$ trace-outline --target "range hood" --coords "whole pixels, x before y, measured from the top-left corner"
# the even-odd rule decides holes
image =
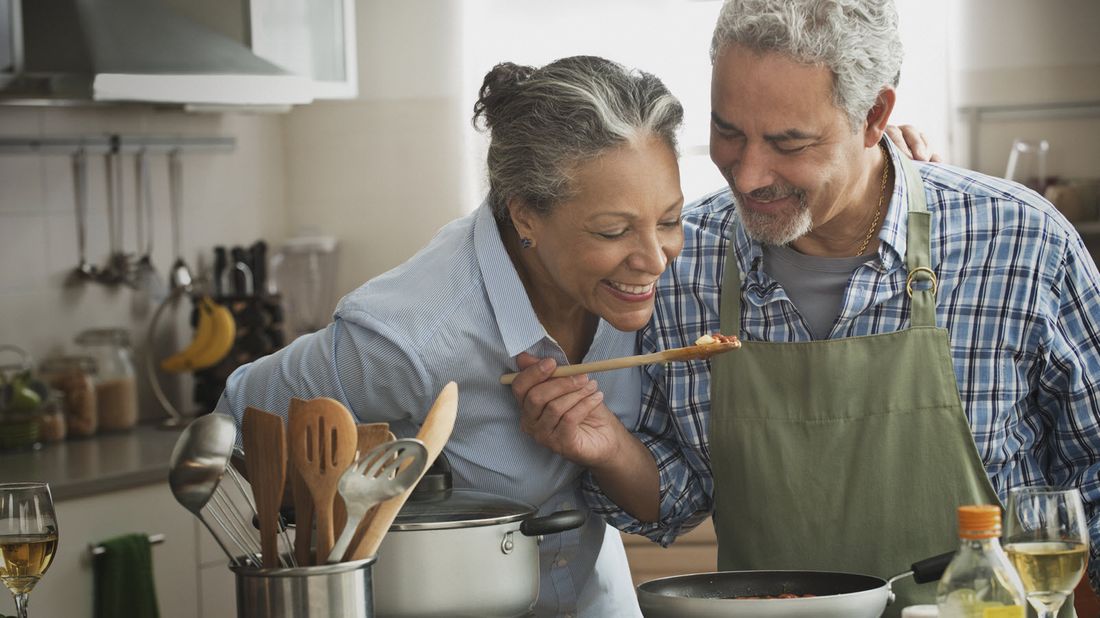
[[[0,103],[146,102],[159,104],[277,106],[309,103],[312,99],[310,78],[294,75],[252,53],[244,44],[176,12],[157,0],[9,0],[11,8],[15,66],[0,89]]]

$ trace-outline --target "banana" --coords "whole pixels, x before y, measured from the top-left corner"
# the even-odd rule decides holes
[[[226,306],[211,301],[209,303],[211,311],[210,318],[214,323],[214,334],[209,344],[190,357],[191,365],[190,369],[195,370],[207,368],[220,362],[231,350],[236,340],[236,323],[232,313]]]
[[[193,338],[186,348],[164,359],[160,363],[161,369],[167,372],[176,373],[188,370],[189,359],[200,350],[208,346],[214,335],[214,324],[210,316],[211,311],[207,303],[208,297],[202,297],[198,304],[199,317]]]
[[[162,360],[159,367],[166,372],[175,373],[198,370],[217,364],[231,349],[235,341],[236,325],[231,312],[228,308],[213,301],[210,297],[203,296],[198,303],[199,317],[194,336],[186,348]]]

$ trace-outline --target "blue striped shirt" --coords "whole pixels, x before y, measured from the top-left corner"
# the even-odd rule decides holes
[[[1077,232],[1047,201],[1017,184],[945,165],[918,164],[932,218],[931,257],[938,278],[937,325],[947,328],[958,387],[975,442],[993,487],[1004,502],[1010,487],[1037,484],[1079,487],[1085,501],[1092,544],[1092,579],[1096,587],[1100,550],[1100,275]],[[642,352],[691,345],[700,334],[719,331],[719,294],[727,251],[732,247],[742,273],[741,339],[748,341],[807,342],[814,338],[784,290],[762,269],[762,246],[746,237],[728,188],[707,197],[685,209],[685,248],[660,281],[654,318],[641,335]],[[620,510],[586,477],[585,487],[590,504],[616,526],[666,544],[707,516],[714,505],[707,435],[710,398],[709,362],[699,361],[648,368],[639,437],[652,451],[660,469],[660,521],[644,525]],[[880,236],[879,254],[853,272],[844,294],[841,311],[828,336],[833,339],[892,332],[909,327],[910,308],[906,290],[906,177],[899,173]],[[899,153],[890,145],[895,170]]]
[[[444,450],[452,467],[455,486],[492,492],[537,506],[541,514],[572,508],[586,508],[579,486],[580,468],[537,444],[519,428],[519,409],[509,387],[499,384],[500,375],[518,370],[514,358],[524,351],[566,364],[565,355],[538,320],[512,262],[508,256],[489,208],[483,204],[476,212],[446,225],[424,249],[400,266],[373,279],[340,300],[332,325],[318,332],[298,338],[283,350],[238,369],[230,378],[217,410],[239,420],[248,405],[286,416],[289,398],[333,397],[343,403],[362,422],[388,422],[397,436],[413,436],[439,391],[450,380],[459,386],[459,411],[454,431]],[[541,581],[537,612],[541,615],[637,616],[637,604],[619,535],[598,517],[590,517],[581,529],[545,536],[540,546]],[[635,427],[641,406],[641,371],[630,369],[601,375],[609,406],[628,427]],[[635,351],[636,334],[620,332],[601,320],[585,361],[629,355]]]

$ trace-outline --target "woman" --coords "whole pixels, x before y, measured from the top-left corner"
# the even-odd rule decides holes
[[[581,469],[534,443],[521,431],[512,392],[498,383],[501,375],[518,369],[514,358],[522,352],[573,363],[634,354],[635,334],[652,314],[654,283],[683,244],[679,221],[683,201],[676,158],[676,131],[682,120],[682,107],[657,78],[596,57],[570,57],[537,69],[501,63],[486,75],[473,116],[489,130],[489,196],[477,211],[444,227],[428,245],[406,263],[370,281],[341,300],[331,326],[298,339],[282,351],[240,368],[231,376],[217,410],[240,419],[247,405],[285,415],[290,397],[333,397],[348,407],[360,422],[388,421],[397,435],[413,435],[443,384],[456,380],[460,393],[458,420],[445,452],[452,467],[455,486],[480,489],[537,505],[542,513],[585,506],[576,484]],[[594,515],[580,529],[546,537],[541,544],[539,615],[635,616],[639,612],[619,534]],[[600,380],[607,404],[627,426],[634,426],[640,406],[640,373],[631,369],[602,374]]]

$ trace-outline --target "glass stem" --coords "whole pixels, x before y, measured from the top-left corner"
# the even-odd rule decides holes
[[[13,595],[17,613],[16,618],[27,618],[28,593],[13,593]]]
[[[1057,615],[1062,603],[1057,603],[1056,606],[1052,606],[1045,603],[1037,602],[1031,604],[1036,611],[1037,618],[1055,618]]]

